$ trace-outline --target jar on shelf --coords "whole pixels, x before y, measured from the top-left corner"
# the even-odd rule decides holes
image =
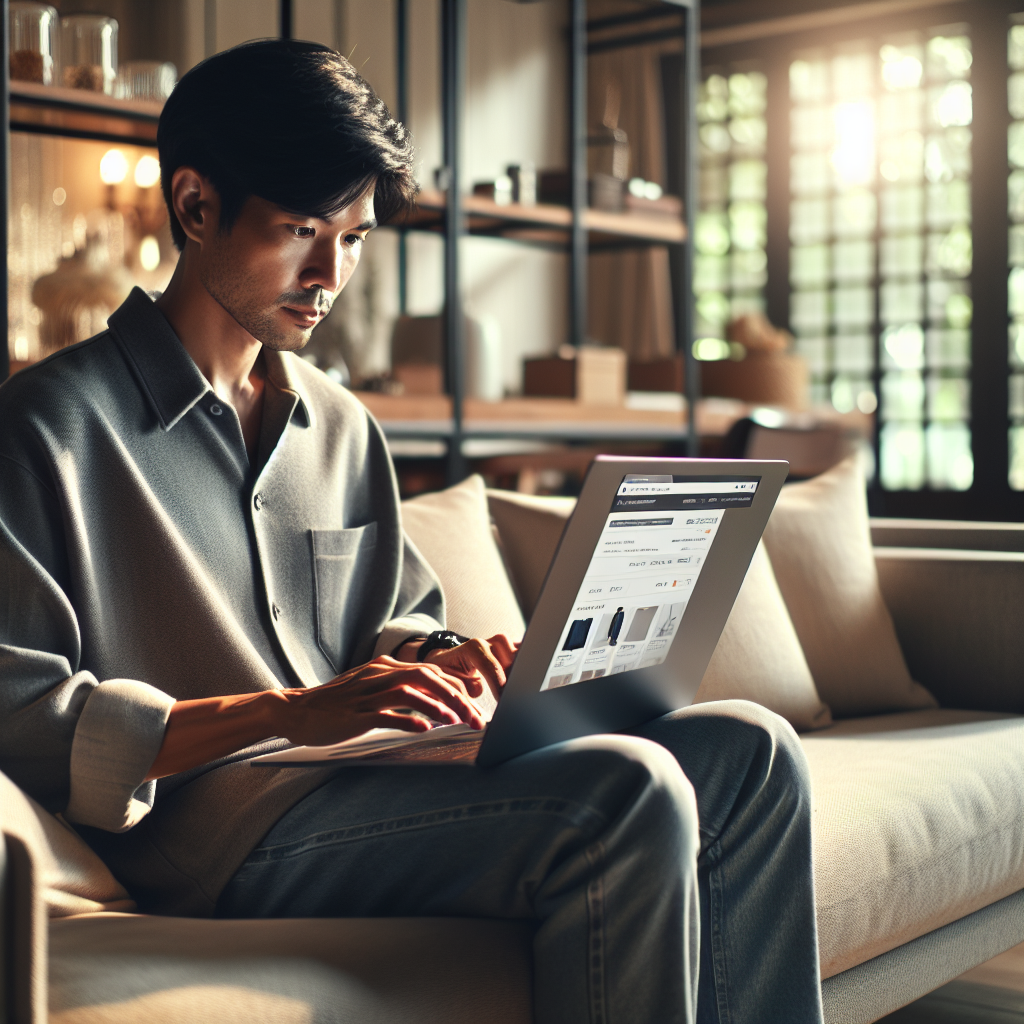
[[[59,18],[55,8],[45,3],[14,0],[9,5],[10,79],[18,81],[25,81],[48,85],[54,85],[55,57],[58,35]]]
[[[119,98],[129,100],[143,100],[161,102],[167,99],[177,83],[177,69],[173,63],[143,60],[125,61],[120,67],[116,80],[115,95]]]
[[[87,14],[75,14],[61,18],[61,50],[63,73],[63,85],[70,88],[84,89],[113,95],[118,68],[118,22],[114,19],[103,15]]]

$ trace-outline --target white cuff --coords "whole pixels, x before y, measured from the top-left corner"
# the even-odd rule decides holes
[[[389,655],[406,640],[412,637],[429,635],[433,631],[445,628],[429,616],[420,614],[414,614],[392,620],[385,625],[377,640],[372,657],[376,658],[383,655]]]
[[[174,698],[147,684],[131,680],[109,680],[101,683],[92,691],[80,715],[72,745],[70,768],[70,798],[65,815],[69,820],[113,832],[122,832],[136,824],[152,809],[157,783],[144,781],[160,749]]]

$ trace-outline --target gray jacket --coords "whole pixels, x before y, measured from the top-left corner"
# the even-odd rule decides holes
[[[156,783],[143,781],[159,749],[173,701],[319,683],[444,622],[443,598],[436,578],[402,533],[394,474],[380,429],[357,400],[295,355],[264,350],[268,376],[258,461],[250,466],[236,414],[218,399],[150,298],[137,289],[110,318],[108,331],[23,371],[0,387],[0,768],[32,796],[76,824],[147,910],[209,914],[223,885],[282,813],[326,778],[324,770],[254,768],[242,755]]]

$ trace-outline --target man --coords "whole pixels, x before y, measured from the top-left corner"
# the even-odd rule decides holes
[[[432,722],[484,723],[474,698],[501,688],[516,649],[508,637],[460,641],[442,633],[444,604],[436,578],[402,535],[394,476],[380,430],[358,402],[294,355],[353,272],[366,234],[413,195],[410,140],[347,60],[315,44],[275,41],[242,46],[210,59],[184,77],[162,113],[159,136],[164,191],[181,256],[169,288],[155,303],[137,291],[110,317],[110,330],[24,371],[0,388],[0,728],[0,767],[31,795],[75,824],[147,911],[230,916],[458,915],[535,920],[535,1003],[538,1022],[816,1021],[821,1015],[811,873],[808,781],[798,744],[787,724],[753,705],[734,703],[690,709],[648,724],[633,735],[592,737],[550,747],[487,771],[457,766],[254,769],[247,760],[274,738],[324,745],[385,725],[417,732]]]

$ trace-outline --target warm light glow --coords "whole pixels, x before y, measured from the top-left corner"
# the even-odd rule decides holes
[[[15,339],[14,346],[14,359],[18,361],[24,361],[28,360],[29,354],[28,338],[20,336]]]
[[[702,361],[718,361],[730,358],[730,347],[728,343],[721,339],[707,337],[698,339],[694,343],[693,350],[695,358]]]
[[[134,174],[135,184],[141,188],[150,188],[160,181],[160,168],[159,161],[154,157],[148,154],[141,157],[136,166]]]
[[[935,118],[943,127],[966,126],[972,124],[972,88],[970,83],[962,81],[955,81],[948,84],[943,90],[935,103]]]
[[[895,365],[903,369],[918,369],[923,365],[924,349],[924,334],[919,324],[909,323],[898,327],[889,327],[883,334],[883,346]]]
[[[877,398],[874,392],[869,390],[862,390],[857,397],[856,403],[859,410],[865,414],[870,414],[876,411],[878,404]]]
[[[117,148],[106,151],[100,162],[100,177],[102,182],[107,185],[115,185],[124,181],[128,172],[128,162],[123,152]]]
[[[904,54],[895,46],[886,45],[881,47],[880,54],[882,61],[882,75],[885,85],[892,90],[908,89],[917,88],[920,84],[923,73],[923,67],[921,61],[912,55]]]
[[[868,100],[836,104],[833,113],[836,145],[831,155],[832,164],[841,182],[847,185],[861,185],[871,183],[874,166],[874,114],[872,105]]]
[[[67,194],[63,188],[59,187],[53,191],[52,198],[54,204],[58,206],[63,205],[66,200]]]
[[[161,259],[160,249],[158,241],[154,236],[147,236],[140,242],[139,253],[139,262],[143,269],[147,271],[152,271],[156,270],[160,263]]]

